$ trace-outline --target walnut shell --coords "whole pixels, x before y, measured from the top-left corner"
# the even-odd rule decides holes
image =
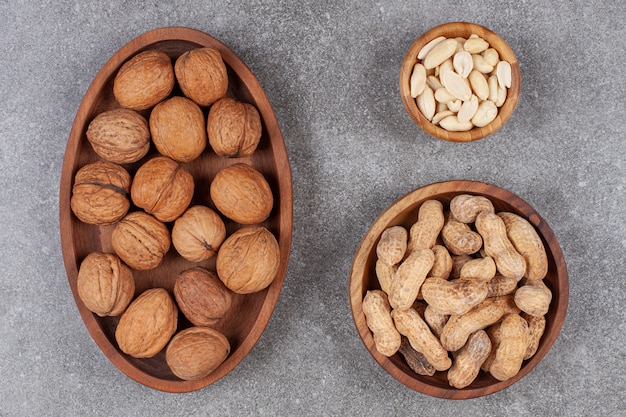
[[[224,97],[213,104],[210,109],[208,117],[207,128],[209,143],[216,154],[228,157],[246,157],[252,155],[258,146],[262,132],[262,127],[259,112],[253,105],[247,103],[243,103],[228,97]]]
[[[229,289],[240,294],[247,294],[259,291],[270,285],[276,276],[280,261],[280,250],[277,240],[269,230],[260,226],[248,226],[234,232],[226,239],[217,255],[216,266],[218,276]]]
[[[90,254],[81,262],[77,278],[77,285],[78,295],[88,309],[99,316],[119,316],[127,307],[134,296],[135,286],[132,271],[114,254],[95,252]]]
[[[155,105],[169,96],[174,86],[175,78],[171,59],[167,54],[154,50],[149,50],[137,54],[121,66],[114,79],[113,88],[114,96],[121,106],[127,108],[135,110],[145,110]]]
[[[230,310],[232,302],[232,293],[227,289],[214,272],[205,269],[200,267],[196,267],[185,270],[179,274],[174,286],[174,295],[177,303],[181,311],[190,322],[197,326],[213,326]]]
[[[128,212],[130,205],[128,194],[131,184],[131,178],[128,172],[122,167],[111,162],[99,161],[84,166],[78,170],[75,176],[70,204],[73,212],[84,223],[99,225],[105,225],[112,224],[120,220]]]
[[[178,310],[170,294],[163,288],[153,288],[145,291],[133,301],[122,315],[115,331],[115,337],[120,349],[125,353],[136,358],[149,358],[154,356],[158,353],[167,345],[177,328]]]
[[[175,375],[184,380],[196,380],[201,379],[213,372],[219,365],[223,363],[230,353],[230,344],[227,338],[221,333],[216,330],[205,327],[191,327],[181,331],[173,337],[167,347],[165,355],[167,364]]]
[[[215,176],[210,186],[210,196],[217,209],[224,215],[235,222],[248,225],[262,222],[268,218],[273,207],[273,195],[268,183],[262,173],[247,165],[242,163],[238,163],[221,169]]]
[[[122,219],[116,226],[112,232],[111,241],[115,253],[129,266],[137,270],[147,270],[156,268],[161,262],[163,258],[170,248],[170,236],[169,231],[165,225],[147,213],[141,212],[132,212]]]
[[[131,188],[131,197],[134,204],[152,215],[157,219],[163,222],[173,221],[183,213],[190,203],[194,193],[194,180],[191,174],[178,163],[168,157],[160,156],[149,160],[137,170]]]
[[[150,132],[147,120],[134,110],[120,108],[100,113],[90,122],[86,134],[87,138],[96,154],[109,161],[120,164],[136,162],[146,155],[150,147]]]
[[[176,220],[172,229],[172,242],[175,248],[180,255],[187,260],[193,262],[200,262],[211,258],[215,256],[226,236],[226,230],[225,225],[221,218],[216,212],[209,208],[204,206],[197,205],[187,209],[184,214]]]
[[[207,139],[204,114],[197,104],[185,97],[175,96],[157,104],[151,112],[149,123],[152,140],[159,153],[180,162],[188,162],[198,157],[206,147]]]
[[[226,67],[219,50],[209,47],[204,47],[185,52],[179,56],[175,63],[174,68],[176,78],[185,96],[192,100],[197,104],[201,106],[208,106],[225,95],[228,89],[228,76]]]

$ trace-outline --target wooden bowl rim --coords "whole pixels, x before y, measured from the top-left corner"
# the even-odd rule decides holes
[[[258,80],[245,63],[226,45],[212,36],[199,30],[180,26],[155,28],[132,39],[115,52],[97,73],[87,90],[77,111],[66,147],[60,182],[60,226],[62,250],[69,283],[80,314],[90,334],[105,355],[116,367],[133,380],[151,388],[166,392],[181,393],[199,390],[217,381],[233,370],[253,348],[267,325],[277,302],[286,274],[292,240],[293,204],[291,170],[283,137],[272,107]],[[224,61],[237,76],[240,83],[258,103],[263,104],[258,109],[273,150],[272,161],[280,175],[276,180],[280,194],[278,227],[279,233],[278,239],[281,255],[280,265],[275,280],[265,290],[264,300],[249,332],[240,342],[237,349],[214,372],[202,379],[189,381],[181,380],[166,380],[150,374],[136,367],[126,355],[122,354],[104,333],[96,316],[86,308],[79,298],[76,283],[79,268],[75,247],[72,215],[69,205],[74,174],[74,164],[77,157],[80,142],[84,137],[87,126],[99,100],[100,94],[122,64],[134,55],[157,44],[170,42],[181,42],[194,44],[198,47],[210,46],[219,50]]]
[[[508,44],[497,34],[491,30],[478,24],[467,22],[449,22],[430,29],[412,43],[401,65],[399,84],[400,93],[405,109],[415,123],[432,136],[444,140],[454,142],[470,142],[482,139],[500,129],[513,113],[518,101],[521,88],[521,77],[519,65],[514,53]],[[498,115],[490,124],[481,128],[477,127],[465,132],[451,132],[431,123],[419,110],[415,100],[411,97],[409,83],[413,67],[417,60],[417,55],[424,45],[434,38],[441,36],[449,37],[466,36],[472,33],[476,34],[489,42],[491,47],[497,50],[501,59],[505,59],[511,64],[512,76],[511,88],[507,91],[507,99],[499,110]]]
[[[545,220],[527,203],[512,192],[488,183],[468,180],[452,180],[429,184],[412,191],[396,200],[382,212],[369,228],[359,246],[355,255],[350,274],[349,285],[350,306],[353,320],[362,341],[370,354],[382,368],[398,381],[412,390],[434,397],[457,400],[475,398],[492,394],[512,385],[530,372],[547,354],[557,337],[564,322],[568,306],[569,292],[568,274],[562,250],[553,232]],[[367,258],[375,251],[375,247],[382,232],[386,227],[394,225],[393,220],[408,210],[415,210],[423,201],[444,194],[459,194],[466,193],[490,197],[491,191],[497,191],[504,197],[503,202],[513,207],[537,228],[549,250],[549,254],[554,260],[557,288],[552,289],[553,299],[550,309],[555,313],[551,333],[543,336],[539,348],[533,357],[526,361],[517,375],[506,381],[494,381],[489,385],[477,387],[472,386],[462,389],[432,385],[428,382],[434,377],[425,377],[415,374],[406,366],[404,371],[395,362],[404,362],[399,353],[390,358],[381,354],[376,350],[372,334],[367,326],[362,307],[362,300],[367,289],[363,287]]]

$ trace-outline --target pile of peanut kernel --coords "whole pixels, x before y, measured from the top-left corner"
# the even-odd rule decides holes
[[[508,90],[511,86],[511,64],[501,59],[497,50],[491,47],[487,41],[476,35],[470,35],[467,39],[462,37],[452,38],[438,37],[427,43],[419,52],[410,79],[410,96],[415,99],[418,109],[428,120],[448,131],[467,131],[475,127],[484,127],[495,119],[500,108],[506,100]]]

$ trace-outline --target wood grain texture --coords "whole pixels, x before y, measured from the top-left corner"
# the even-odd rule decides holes
[[[426,32],[412,44],[404,58],[400,71],[399,86],[401,97],[405,108],[415,123],[428,133],[440,139],[455,142],[468,142],[481,139],[493,133],[502,127],[505,122],[510,118],[516,106],[519,97],[521,86],[521,78],[519,65],[513,52],[506,42],[498,35],[492,31],[480,25],[466,22],[451,22],[433,28]],[[410,96],[410,79],[413,67],[417,61],[417,56],[422,47],[435,38],[442,36],[448,38],[461,37],[468,38],[470,34],[475,34],[484,39],[500,54],[500,60],[508,61],[511,65],[512,81],[507,93],[507,99],[492,122],[482,128],[476,127],[466,132],[451,132],[431,123],[421,112],[418,108],[415,99]]]
[[[376,219],[362,240],[354,258],[350,275],[349,294],[351,309],[356,328],[367,349],[376,361],[399,382],[416,391],[435,397],[451,399],[469,399],[492,394],[513,384],[529,373],[543,358],[556,340],[565,319],[569,295],[569,287],[567,271],[562,251],[556,238],[549,226],[531,206],[520,198],[507,190],[486,183],[463,180],[454,180],[425,186],[414,191],[397,200]],[[416,219],[419,206],[428,199],[438,199],[447,208],[451,199],[455,196],[464,193],[485,196],[493,202],[496,211],[507,211],[515,213],[530,221],[537,229],[543,241],[547,252],[549,263],[548,273],[544,281],[553,293],[553,300],[546,317],[546,329],[536,354],[524,363],[519,373],[509,380],[502,382],[482,372],[472,384],[461,390],[451,387],[448,383],[445,372],[438,372],[431,376],[422,376],[413,372],[399,354],[389,357],[383,356],[376,350],[371,332],[367,327],[362,308],[362,300],[367,290],[380,288],[375,274],[376,246],[380,236],[387,227],[398,225],[409,228]]]
[[[291,174],[287,153],[281,132],[271,106],[260,84],[248,67],[223,43],[203,32],[181,27],[168,27],[147,32],[132,40],[115,53],[97,74],[87,91],[77,112],[67,144],[60,184],[60,227],[63,254],[69,282],[80,313],[89,332],[103,352],[121,371],[134,380],[152,388],[169,392],[188,392],[202,388],[220,379],[237,366],[253,347],[266,327],[278,298],[286,273],[292,239],[293,205]],[[88,124],[98,113],[120,107],[113,97],[112,88],[114,76],[123,63],[138,52],[154,49],[166,52],[174,61],[183,51],[206,46],[220,50],[228,71],[229,81],[228,96],[255,105],[261,116],[263,131],[259,146],[252,156],[244,158],[227,158],[216,155],[209,147],[196,159],[184,165],[195,178],[195,192],[191,205],[202,204],[215,209],[209,197],[209,186],[213,177],[222,168],[241,161],[262,172],[270,185],[274,198],[274,207],[268,219],[260,224],[270,230],[278,239],[280,250],[280,263],[276,277],[269,287],[258,293],[234,296],[231,311],[216,325],[231,342],[231,353],[224,363],[208,376],[196,381],[184,381],[177,378],[166,365],[164,350],[151,359],[134,359],[122,354],[113,336],[119,318],[99,318],[86,309],[77,294],[76,282],[79,265],[88,253],[96,251],[112,252],[111,233],[114,226],[93,226],[82,223],[71,213],[70,202],[74,174],[81,166],[98,159],[85,137]],[[193,266],[201,266],[215,271],[215,258],[199,263],[188,262],[178,255],[172,246],[159,268],[149,271],[133,271],[136,282],[136,295],[148,288],[163,287],[171,292],[177,275],[182,271]],[[158,154],[153,145],[147,156],[136,163],[123,165],[133,175],[143,162]],[[242,226],[224,218],[228,235]],[[178,331],[191,326],[181,313],[178,325]],[[176,86],[172,94],[183,95]],[[202,108],[206,118],[209,108]],[[148,118],[149,110],[141,113]]]

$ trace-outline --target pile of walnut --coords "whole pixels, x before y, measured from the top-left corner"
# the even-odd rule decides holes
[[[274,234],[258,224],[268,219],[273,206],[273,194],[263,174],[243,162],[233,163],[219,171],[212,180],[208,192],[217,211],[202,205],[190,206],[196,181],[183,164],[198,158],[209,144],[216,154],[225,157],[245,157],[254,153],[261,138],[262,127],[258,111],[254,106],[226,96],[229,82],[225,64],[219,51],[213,48],[198,48],[184,53],[173,62],[169,56],[160,51],[150,50],[135,55],[120,68],[113,82],[113,95],[121,107],[98,114],[89,124],[86,136],[94,151],[101,159],[83,166],[76,172],[70,207],[78,219],[91,225],[114,225],[111,236],[114,253],[91,253],[81,262],[77,283],[78,294],[87,308],[99,316],[121,316],[114,335],[120,349],[134,358],[151,358],[165,348],[166,362],[174,374],[182,379],[193,380],[207,376],[226,359],[230,351],[229,339],[212,327],[230,310],[233,293],[246,294],[262,290],[271,284],[278,270],[279,246]],[[215,257],[216,272],[196,267],[179,272],[172,294],[163,288],[150,288],[133,299],[135,290],[133,270],[150,270],[159,266],[172,245],[181,257],[192,262],[200,262]],[[132,177],[123,165],[138,162],[148,154],[152,143],[159,153],[142,163]],[[194,326],[177,333],[179,309]],[[228,236],[222,216],[243,226]],[[184,95],[172,94],[176,82]],[[148,120],[140,112],[149,113]]]
[[[449,384],[458,389],[471,384],[482,370],[503,382],[518,374],[524,361],[535,354],[545,328],[545,317],[553,295],[543,281],[548,269],[547,255],[541,239],[531,224],[523,218],[511,212],[496,213],[490,199],[462,193],[451,200],[449,210],[444,212],[442,202],[427,199],[419,208],[417,220],[408,231],[403,226],[391,226],[383,232],[377,245],[376,274],[382,290],[368,290],[363,301],[363,310],[377,349],[382,355],[391,356],[398,352],[404,356],[408,365],[418,374],[431,376],[437,371],[446,371]]]

